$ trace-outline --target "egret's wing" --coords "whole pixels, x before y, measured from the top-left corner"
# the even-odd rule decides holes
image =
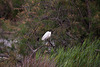
[[[48,34],[48,32],[47,32],[43,35],[42,40],[45,40],[47,38]]]
[[[51,32],[48,31],[43,35],[42,40],[46,40],[47,39],[51,36]]]

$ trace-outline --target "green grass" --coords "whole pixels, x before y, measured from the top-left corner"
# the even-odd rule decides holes
[[[100,40],[97,40],[93,42],[92,43],[87,40],[85,41],[84,42],[81,47],[81,45],[78,45],[71,48],[67,48],[65,51],[64,48],[59,48],[57,51],[57,55],[53,54],[52,53],[53,57],[55,57],[56,62],[57,62],[56,66],[59,67],[99,67],[100,65],[100,52],[96,51],[96,49],[100,49],[99,45],[100,47]]]

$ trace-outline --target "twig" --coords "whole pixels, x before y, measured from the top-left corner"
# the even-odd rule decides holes
[[[34,50],[32,48],[28,43],[27,45],[33,53],[34,54],[35,53],[40,49],[45,46],[47,45],[43,45],[39,47]]]
[[[33,55],[35,55],[36,52],[43,47],[47,45],[43,45],[34,50],[32,48],[28,43],[27,45],[33,53],[30,55],[29,60],[30,60]]]
[[[75,40],[79,40],[78,39],[72,36],[68,33],[66,31],[66,35]]]
[[[9,57],[9,55],[4,54],[0,54],[0,57]]]
[[[100,52],[100,50],[98,49],[96,49],[94,50]]]

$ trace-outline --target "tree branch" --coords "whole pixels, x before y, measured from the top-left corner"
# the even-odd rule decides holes
[[[87,15],[89,19],[89,30],[90,32],[91,24],[91,11],[89,5],[89,1],[87,0],[85,0],[86,5],[87,9],[87,11],[88,15]]]

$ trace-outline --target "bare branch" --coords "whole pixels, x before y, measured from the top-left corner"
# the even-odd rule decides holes
[[[89,2],[90,1],[86,0],[85,1],[87,8],[88,15],[89,21],[89,30],[90,32],[91,24],[91,19],[90,21],[91,17],[91,12],[89,4]]]
[[[99,49],[95,49],[95,51],[100,52],[100,50]]]
[[[43,45],[35,49],[31,49],[33,48],[28,44],[27,45],[33,53],[34,54],[35,53],[40,49],[45,46],[47,45]]]

